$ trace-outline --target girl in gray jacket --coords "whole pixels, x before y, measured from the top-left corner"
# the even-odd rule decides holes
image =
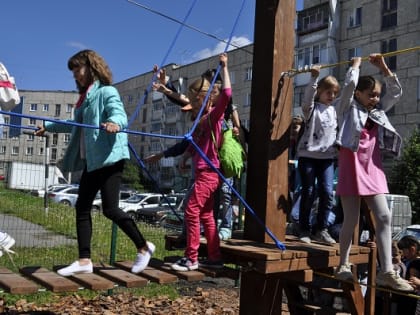
[[[311,243],[311,238],[328,244],[333,244],[337,242],[330,236],[328,230],[328,218],[329,214],[333,209],[334,201],[333,186],[335,161],[337,154],[336,146],[335,146],[337,123],[335,107],[332,104],[336,98],[340,88],[339,84],[335,77],[329,75],[318,81],[320,70],[320,66],[316,65],[311,68],[311,80],[306,89],[302,106],[305,122],[303,134],[298,144],[298,167],[302,185],[301,192],[301,198],[299,212],[299,236],[300,240],[307,243]],[[310,226],[310,214],[316,197],[320,198],[319,199],[316,219],[316,223]]]

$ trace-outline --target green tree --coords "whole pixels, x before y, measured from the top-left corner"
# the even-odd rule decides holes
[[[122,183],[138,191],[143,191],[144,187],[141,183],[141,171],[139,166],[135,163],[130,160],[126,161],[122,177]]]
[[[413,213],[412,222],[415,223],[420,223],[420,131],[416,128],[409,139],[405,142],[401,157],[393,166],[391,172],[389,179],[389,186],[391,191],[396,194],[400,194],[409,196],[411,203]]]

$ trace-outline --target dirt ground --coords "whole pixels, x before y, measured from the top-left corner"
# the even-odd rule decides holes
[[[220,282],[211,280],[194,283],[180,282],[179,290],[180,297],[175,300],[171,300],[164,296],[162,296],[151,299],[131,294],[127,291],[110,296],[102,295],[96,297],[92,299],[85,299],[76,294],[69,296],[62,297],[53,303],[41,305],[36,305],[29,303],[24,300],[20,300],[8,308],[4,307],[4,301],[0,301],[0,314],[35,314],[88,315],[92,314],[115,315],[169,315],[176,314],[223,315],[230,315],[239,314],[239,289],[234,287],[234,283],[230,281]]]

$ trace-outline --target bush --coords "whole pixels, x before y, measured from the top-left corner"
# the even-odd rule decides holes
[[[410,199],[413,212],[412,224],[420,223],[420,131],[416,128],[409,139],[405,142],[401,157],[393,166],[391,172],[389,179],[389,183],[390,191],[396,194],[408,195]]]

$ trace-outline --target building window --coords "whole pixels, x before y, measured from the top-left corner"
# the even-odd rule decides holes
[[[252,79],[252,67],[248,67],[246,70],[245,75],[245,81],[251,81]]]
[[[35,135],[31,134],[28,134],[27,136],[27,140],[30,141],[34,141]]]
[[[156,102],[153,102],[153,106],[152,109],[153,111],[157,111],[162,110],[163,106],[163,104],[161,100],[160,100]]]
[[[12,153],[10,154],[14,155],[18,155],[19,153],[19,146],[13,146],[12,149]]]
[[[387,41],[386,40],[381,42],[381,53],[385,53],[392,52],[397,50],[397,39],[391,39]],[[389,56],[391,57],[386,57],[385,60],[388,66],[391,71],[395,71],[397,67],[397,56]]]
[[[158,123],[152,123],[151,126],[151,132],[154,133],[160,133],[161,129],[161,124],[160,122]]]
[[[7,131],[3,130],[2,137],[2,139],[7,139],[8,135]]]
[[[417,99],[420,100],[420,77],[418,77],[418,79],[416,80],[418,80],[417,95]]]
[[[0,154],[4,155],[5,153],[6,155],[6,150],[7,150],[6,146],[1,146],[0,149]]]
[[[327,44],[323,43],[322,44],[318,44],[298,50],[296,64],[298,68],[302,68],[306,65],[324,63],[328,62],[327,61],[327,52],[326,45]]]
[[[329,15],[329,8],[328,4],[325,4],[304,10],[303,10],[298,13],[297,30],[300,33],[304,33],[306,32],[318,30],[323,28],[328,27]]]
[[[28,155],[32,156],[33,154],[33,147],[27,147],[26,150],[26,155]]]
[[[235,72],[231,71],[230,74],[231,84],[235,84],[236,83],[235,80]]]
[[[311,57],[311,48],[309,47],[305,47],[307,48],[300,49],[297,54],[297,63],[298,68],[301,68],[305,66],[305,65],[309,65],[311,62],[310,63]]]
[[[52,145],[57,145],[58,143],[58,135],[59,134],[55,133],[53,135],[52,141]]]
[[[48,112],[49,110],[49,104],[43,104],[42,112],[43,111],[44,112]]]
[[[147,121],[147,108],[144,108],[142,112],[142,123],[146,123]]]
[[[382,5],[382,29],[386,29],[392,27],[397,26],[397,12],[398,4],[397,0],[383,0]]]
[[[66,107],[66,113],[71,113],[73,108],[73,105],[71,104],[67,104]]]
[[[57,160],[57,150],[56,148],[52,148],[51,153],[51,160],[55,160],[53,161]]]
[[[362,55],[362,51],[360,47],[354,47],[356,48],[352,48],[348,50],[348,60],[350,60],[354,57],[361,57]]]
[[[349,17],[349,27],[356,27],[361,25],[362,13],[362,8],[361,7],[354,9],[351,13]]]
[[[244,104],[242,105],[246,106],[250,106],[251,104],[251,95],[250,93],[246,93],[244,97],[245,97],[244,100]]]
[[[36,124],[36,119],[30,118],[29,121],[29,125],[31,126],[35,126]]]
[[[42,156],[44,153],[44,148],[43,147],[39,147],[38,155]]]
[[[151,152],[157,152],[161,150],[161,145],[159,141],[154,141],[152,142],[151,143]]]
[[[61,104],[56,104],[55,107],[55,117],[59,117],[61,114]]]
[[[10,116],[4,116],[4,122],[6,125],[10,124]]]
[[[141,133],[142,131],[141,137],[141,141],[145,141],[145,135],[146,131],[145,128],[142,128]]]
[[[66,144],[70,142],[70,138],[71,138],[70,134],[64,134],[64,137],[63,142]]]
[[[165,134],[172,136],[176,136],[177,134],[176,124],[166,124],[165,129]]]

